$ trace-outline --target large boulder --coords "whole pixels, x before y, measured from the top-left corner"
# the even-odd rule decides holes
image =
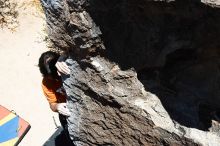
[[[47,19],[49,36],[55,47],[69,54],[67,62],[71,70],[71,75],[63,78],[68,97],[68,106],[73,114],[68,119],[70,136],[75,145],[177,145],[193,145],[218,146],[220,142],[219,131],[219,108],[220,104],[219,85],[219,57],[220,13],[218,0],[210,8],[210,2],[190,1],[164,1],[128,0],[65,0],[41,0]]]

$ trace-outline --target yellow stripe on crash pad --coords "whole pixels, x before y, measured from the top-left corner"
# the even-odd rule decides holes
[[[0,146],[14,146],[17,141],[18,141],[18,137],[15,138],[2,143],[0,143]]]
[[[11,113],[9,114],[1,120],[0,121],[0,126],[1,126],[12,119],[16,117],[17,116],[13,113]]]

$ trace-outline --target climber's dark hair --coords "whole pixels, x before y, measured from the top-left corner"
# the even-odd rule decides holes
[[[42,53],[39,59],[39,61],[38,65],[41,73],[44,77],[49,76],[51,76],[55,78],[58,76],[57,71],[57,67],[56,69],[55,65],[59,57],[59,54],[56,53],[51,51],[47,51],[47,52]]]

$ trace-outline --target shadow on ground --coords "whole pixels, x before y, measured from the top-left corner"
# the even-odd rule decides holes
[[[63,130],[62,126],[61,128],[60,126],[54,133],[45,143],[43,146],[74,146],[71,141],[70,139]]]

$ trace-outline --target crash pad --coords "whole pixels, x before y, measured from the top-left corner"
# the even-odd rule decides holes
[[[21,141],[27,133],[31,127],[29,123],[22,118],[13,111],[8,110],[8,109],[1,105],[0,106],[0,146],[17,146]]]

